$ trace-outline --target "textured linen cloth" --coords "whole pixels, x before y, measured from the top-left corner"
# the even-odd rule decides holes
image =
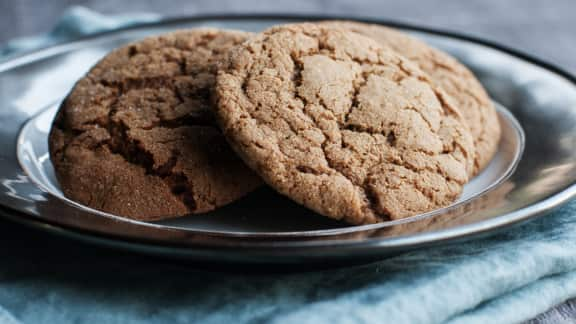
[[[416,251],[367,265],[313,272],[280,274],[211,272],[196,270],[193,265],[184,265],[100,249],[6,223],[0,227],[3,243],[0,247],[0,324],[42,323],[234,323],[513,323],[527,320],[563,301],[576,295],[576,203],[574,201],[548,215],[484,239],[448,246]],[[86,34],[157,19],[153,14],[138,14],[119,16],[104,16],[75,6],[66,12],[54,30],[45,35],[12,41],[0,50],[6,55],[60,42]]]

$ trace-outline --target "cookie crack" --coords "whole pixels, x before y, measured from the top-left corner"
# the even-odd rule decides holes
[[[347,124],[349,116],[352,112],[354,108],[358,108],[359,104],[357,99],[358,93],[363,86],[367,83],[368,77],[370,75],[374,75],[383,77],[387,77],[381,71],[373,70],[368,72],[363,70],[362,75],[361,83],[355,89],[353,105],[351,107],[345,119],[346,123],[346,126],[351,126]],[[425,122],[430,131],[435,132],[433,125],[431,123],[420,110],[413,106],[404,106],[399,109],[413,111],[419,115],[421,119]],[[406,77],[402,76],[396,76],[393,80],[398,84],[396,85],[401,85],[402,80]],[[405,73],[411,73],[404,68]],[[401,61],[398,66],[401,67]],[[413,75],[409,74],[408,77]]]
[[[128,135],[128,128],[121,122],[116,122],[110,119],[110,133],[111,139],[107,142],[108,147],[112,153],[121,155],[127,161],[132,164],[138,165],[144,169],[146,174],[158,177],[164,181],[170,188],[172,193],[180,198],[183,203],[191,210],[196,209],[196,203],[194,199],[194,192],[192,189],[192,184],[183,173],[177,173],[173,172],[176,165],[178,152],[173,152],[170,158],[163,164],[156,167],[152,153],[143,148],[141,143],[137,140],[132,138]]]
[[[188,97],[198,98],[201,102],[198,104],[203,105],[209,102],[211,96],[209,90],[202,88],[193,89],[184,96],[179,89],[175,86],[176,81],[174,76],[155,76],[157,77],[133,78],[128,78],[117,81],[99,80],[98,82],[103,86],[115,89],[118,93],[114,97],[117,101],[124,94],[134,90],[151,89],[166,89],[172,92],[178,101],[178,104],[185,104]],[[172,119],[167,119],[162,116],[161,112],[157,110],[156,114],[159,120],[148,126],[139,128],[147,130],[157,127],[172,128],[170,129],[193,125],[202,126],[208,126],[215,127],[215,121],[213,115],[207,112],[204,108],[202,112],[193,112],[184,116]],[[182,73],[185,73],[186,67],[185,61],[179,61]]]
[[[351,132],[358,133],[363,133],[371,136],[378,135],[382,136],[386,138],[388,144],[392,147],[396,148],[396,134],[394,130],[391,130],[388,132],[377,130],[367,126],[358,125],[354,124],[349,124],[344,126],[341,130],[347,130]]]
[[[445,123],[445,119],[449,117],[454,118],[460,122],[463,122],[458,113],[455,112],[451,106],[446,100],[443,93],[439,93],[437,89],[433,88],[436,97],[439,101],[442,107],[443,115],[441,120],[440,129],[444,128]],[[444,148],[443,154],[449,154],[454,152],[456,145],[458,145],[456,136],[453,135],[451,144],[449,149]],[[463,149],[462,151],[464,155],[468,158],[468,152]],[[462,137],[462,134],[458,133],[458,137]]]
[[[405,106],[401,108],[402,110],[411,111],[412,111],[418,114],[432,132],[435,132],[434,128],[430,121],[426,118],[422,112],[415,107],[413,106]]]
[[[363,183],[358,183],[353,179],[349,177],[341,170],[338,167],[332,160],[327,152],[327,148],[329,137],[324,130],[321,129],[325,139],[320,146],[328,168],[346,179],[356,188],[357,192],[364,200],[364,206],[361,208],[370,210],[365,214],[373,214],[377,217],[383,220],[389,218],[389,215],[381,215],[375,207],[375,198],[370,196],[369,192],[363,185]],[[309,104],[307,100],[299,94],[297,89],[302,85],[302,77],[301,73],[303,69],[302,63],[293,57],[292,57],[294,68],[292,80],[294,83],[294,96],[303,103],[303,113],[313,120],[314,118],[306,111],[305,107]],[[316,169],[307,166],[299,165],[296,169],[300,172],[317,175],[330,174]],[[337,120],[340,130],[342,130],[342,124]],[[320,101],[321,106],[326,110],[327,110],[326,106]],[[344,144],[340,143],[340,147]]]
[[[466,89],[460,90],[462,91],[470,98],[476,103],[477,107],[474,108],[479,109],[480,120],[480,124],[482,125],[486,125],[486,106],[482,101],[480,98],[470,91]],[[481,127],[481,130],[479,135],[477,138],[477,142],[487,142],[488,132],[487,127]]]
[[[363,72],[359,74],[359,79],[355,80],[353,87],[354,89],[352,95],[351,101],[351,105],[344,118],[344,125],[347,125],[349,118],[350,115],[354,109],[359,107],[360,104],[358,98],[361,88],[365,86],[367,82],[367,75]]]
[[[187,182],[187,178],[183,175],[176,174],[172,172],[177,162],[176,151],[172,155],[164,164],[154,168],[154,162],[153,155],[142,147],[139,141],[131,138],[128,134],[128,127],[121,121],[115,121],[114,117],[118,110],[118,104],[123,92],[123,88],[118,88],[118,94],[114,102],[111,103],[106,122],[106,128],[111,138],[105,144],[113,154],[117,154],[121,156],[128,162],[139,166],[144,169],[146,174],[155,176],[160,178],[170,187],[173,194],[179,197],[190,210],[194,210],[196,205],[190,183],[182,189],[180,188],[181,180],[183,176]]]
[[[167,177],[162,178],[165,182],[171,189],[172,194],[176,196],[187,206],[189,210],[194,211],[197,207],[197,202],[195,198],[194,192],[195,192],[193,184],[184,173],[180,172],[175,173],[170,173]]]
[[[462,76],[462,74],[451,66],[452,65],[445,64],[440,61],[436,60],[435,58],[431,58],[429,62],[432,64],[432,69],[435,70],[443,70],[448,71],[456,75],[461,76]],[[417,59],[414,61],[418,61]]]
[[[459,181],[442,171],[439,166],[437,160],[433,167],[429,166],[425,166],[422,168],[418,168],[407,162],[401,157],[399,161],[392,159],[387,160],[387,162],[403,167],[409,170],[419,174],[424,171],[428,171],[437,174],[441,175],[445,180],[452,181],[463,185],[466,181]]]
[[[117,89],[121,93],[126,93],[133,90],[166,88],[175,92],[174,80],[172,79],[176,76],[166,76],[162,75],[160,76],[149,77],[131,78],[125,78],[121,80],[110,80],[102,79],[98,81],[102,86]]]
[[[401,179],[403,179],[402,183],[408,183],[412,185],[412,187],[418,191],[425,197],[430,201],[434,201],[433,194],[424,188],[421,187],[418,182],[417,179],[413,178],[411,179],[405,176],[399,175]],[[419,169],[414,168],[407,164],[392,160],[388,160],[387,163],[395,165],[399,167],[407,169],[417,174],[420,174],[422,170],[417,170]],[[394,189],[399,189],[400,185],[398,184],[395,186],[390,183],[388,183],[389,188]],[[430,187],[429,191],[440,192],[440,190]],[[433,172],[436,170],[427,170]],[[445,178],[449,181],[451,179]],[[366,177],[369,178],[371,177]]]
[[[294,68],[292,80],[294,84],[294,97],[299,100],[300,100],[303,106],[302,111],[305,115],[314,120],[313,116],[308,113],[305,108],[309,103],[307,99],[303,97],[298,93],[298,89],[302,84],[302,73],[303,67],[301,62],[293,57],[291,57],[293,62]],[[356,186],[359,186],[353,180],[345,176],[333,163],[329,158],[326,151],[326,147],[329,137],[324,130],[320,129],[323,133],[324,139],[323,143],[321,144],[321,148],[326,161],[329,168],[338,173],[350,181]],[[324,109],[327,110],[326,106],[321,104]]]
[[[386,208],[382,208],[379,203],[378,204],[378,199],[377,194],[369,184],[370,177],[366,177],[361,187],[365,198],[367,203],[367,209],[371,211],[379,218],[384,221],[391,219],[390,215],[393,214],[388,210]],[[378,212],[383,209],[383,212]]]
[[[300,100],[303,106],[302,111],[308,118],[314,120],[313,116],[311,116],[306,110],[306,106],[310,104],[307,99],[303,97],[299,94],[298,89],[302,84],[302,73],[303,67],[301,62],[293,57],[291,57],[294,65],[294,68],[292,80],[294,84],[294,90],[293,92],[296,99]],[[329,167],[335,171],[343,175],[340,171],[335,168],[331,166],[324,147],[327,142],[329,137],[324,130],[320,129],[322,132],[325,139],[321,146],[323,150],[325,158]],[[322,101],[320,104],[325,110],[328,110]]]

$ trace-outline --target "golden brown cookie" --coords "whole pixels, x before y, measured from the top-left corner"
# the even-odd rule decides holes
[[[439,88],[411,62],[367,37],[352,32],[311,24],[300,24],[272,28],[231,50],[228,63],[219,74],[216,89],[218,102],[216,114],[219,124],[233,147],[250,166],[269,184],[281,193],[321,214],[353,224],[365,224],[410,216],[450,204],[460,193],[473,166],[474,154],[473,140],[459,113]]]
[[[399,31],[384,26],[344,21],[322,22],[331,26],[342,27],[369,37],[391,48],[414,62],[451,96],[455,100],[454,104],[458,107],[468,124],[474,138],[476,151],[474,175],[483,169],[491,160],[497,150],[501,132],[496,110],[486,92],[473,73],[451,56],[444,52],[432,47],[417,39]]]
[[[78,82],[63,103],[54,122],[49,139],[51,159],[64,194],[71,199],[96,209],[138,220],[155,220],[209,211],[236,200],[259,185],[261,181],[231,150],[216,125],[211,112],[212,90],[216,75],[216,64],[230,48],[244,41],[248,33],[201,29],[188,31],[181,31],[145,39],[113,51],[92,68],[90,72]]]

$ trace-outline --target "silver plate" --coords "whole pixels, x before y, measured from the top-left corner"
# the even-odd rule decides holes
[[[424,246],[469,238],[529,219],[559,205],[575,195],[576,165],[576,82],[573,77],[551,66],[500,46],[454,34],[397,24],[393,24],[453,54],[474,71],[497,104],[504,133],[497,155],[488,168],[468,184],[461,199],[450,207],[399,221],[363,226],[346,226],[315,214],[264,188],[238,202],[212,213],[156,223],[135,222],[93,210],[63,197],[54,178],[47,150],[46,136],[58,104],[75,82],[100,58],[113,48],[139,38],[176,29],[205,26],[256,31],[274,24],[316,19],[320,17],[235,16],[231,17],[198,17],[166,21],[111,32],[42,50],[0,63],[0,168],[0,213],[9,218],[50,231],[112,246],[168,256],[233,262],[278,263],[322,262],[382,257]]]

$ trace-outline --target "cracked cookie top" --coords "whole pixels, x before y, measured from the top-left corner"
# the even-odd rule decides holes
[[[433,82],[441,86],[451,97],[469,126],[474,139],[476,152],[474,174],[482,170],[491,160],[498,148],[501,131],[497,113],[492,102],[483,87],[470,70],[446,53],[430,46],[415,38],[396,30],[384,26],[345,21],[328,21],[322,23],[343,28],[365,35],[394,50],[417,64],[423,71],[429,75]]]
[[[261,181],[231,150],[215,123],[211,112],[213,87],[217,70],[217,63],[229,49],[245,40],[248,33],[203,29],[205,30],[181,31],[145,39],[116,50],[105,57],[83,78],[79,80],[62,105],[53,124],[49,140],[51,157],[61,188],[67,197],[96,209],[139,220],[154,220],[208,211],[236,200],[259,185]]]
[[[298,24],[272,28],[233,49],[218,76],[216,89],[218,102],[216,116],[222,130],[241,157],[275,189],[321,214],[353,224],[365,224],[406,217],[448,205],[458,197],[473,165],[474,150],[472,137],[460,114],[442,90],[436,87],[414,64],[372,40],[356,33],[313,24]]]

